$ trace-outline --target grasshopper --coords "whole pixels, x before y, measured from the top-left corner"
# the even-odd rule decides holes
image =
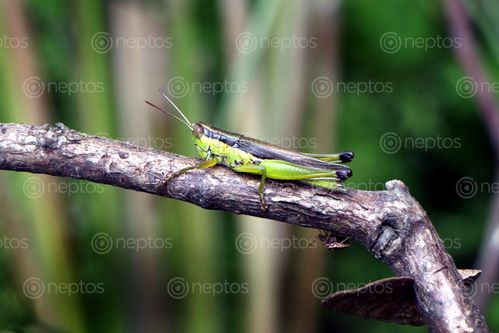
[[[333,154],[312,154],[295,152],[276,145],[213,127],[202,122],[192,123],[170,99],[166,94],[160,91],[161,95],[172,105],[181,117],[167,111],[147,101],[146,103],[158,110],[176,119],[185,125],[191,132],[195,147],[203,161],[194,166],[188,167],[174,173],[169,179],[176,177],[190,170],[209,168],[219,164],[226,166],[237,172],[261,175],[258,191],[262,209],[266,209],[264,197],[264,189],[267,178],[275,180],[292,181],[300,181],[311,185],[334,190],[341,186],[341,182],[352,176],[352,170],[343,164],[351,161],[354,157],[354,153],[349,151]]]

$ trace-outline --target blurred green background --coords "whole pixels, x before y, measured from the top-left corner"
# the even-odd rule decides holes
[[[76,130],[196,157],[187,129],[144,104],[145,99],[166,107],[157,90],[164,89],[192,121],[199,120],[301,151],[313,152],[356,151],[350,187],[366,190],[382,190],[387,180],[400,179],[408,185],[414,197],[424,206],[458,268],[478,267],[479,258],[488,258],[484,241],[493,229],[493,195],[497,193],[496,158],[475,98],[481,93],[497,93],[493,86],[477,87],[455,57],[463,41],[450,35],[444,3],[429,1],[276,1],[201,1],[1,0],[0,11],[0,122],[40,124],[61,122]],[[11,332],[425,332],[426,328],[411,328],[321,310],[319,300],[330,292],[359,287],[380,278],[391,276],[392,272],[357,244],[338,252],[327,251],[315,241],[318,232],[272,221],[205,210],[185,203],[83,181],[6,171],[0,173],[0,331]],[[498,75],[499,6],[489,1],[465,2],[464,10],[469,16],[480,65],[492,83]],[[491,279],[476,294],[492,331],[499,331],[499,284]]]

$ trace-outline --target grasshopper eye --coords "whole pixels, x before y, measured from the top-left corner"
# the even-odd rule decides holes
[[[204,134],[204,127],[197,123],[193,125],[193,135],[197,138],[201,138]]]

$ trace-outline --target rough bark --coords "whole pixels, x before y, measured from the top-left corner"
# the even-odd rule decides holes
[[[167,178],[178,170],[195,164],[197,160],[154,149],[141,147],[118,141],[82,134],[57,123],[56,127],[16,124],[0,124],[0,169],[40,173],[82,179],[150,193],[185,201],[209,209],[216,209],[241,214],[253,215],[297,225],[330,231],[340,236],[350,237],[361,243],[378,259],[390,266],[397,276],[413,278],[417,307],[423,320],[433,332],[487,332],[488,328],[483,316],[468,296],[452,258],[445,252],[444,247],[425,211],[410,194],[406,186],[402,182],[395,180],[386,183],[386,190],[373,192],[348,189],[334,192],[299,184],[268,181],[264,194],[269,209],[262,210],[258,194],[259,178],[236,173],[224,167],[190,171],[165,183]]]

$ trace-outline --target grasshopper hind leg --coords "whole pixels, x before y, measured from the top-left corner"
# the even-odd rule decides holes
[[[339,189],[343,186],[339,181],[333,178],[327,179],[328,178],[324,178],[322,179],[313,179],[302,181],[305,183],[314,186],[322,188],[325,188],[330,190],[335,191]]]
[[[266,210],[267,208],[264,197],[264,190],[266,182],[267,175],[266,168],[263,166],[256,164],[243,164],[233,167],[234,171],[239,172],[245,173],[249,173],[261,175],[260,185],[259,186],[258,191],[262,210]]]

